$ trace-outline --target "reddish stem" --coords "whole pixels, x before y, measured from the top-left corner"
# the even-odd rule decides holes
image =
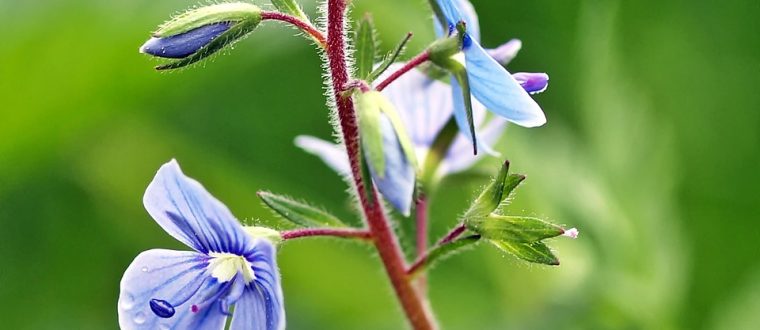
[[[451,242],[460,236],[466,229],[465,225],[464,224],[460,224],[449,232],[449,233],[440,240],[436,245],[440,245],[447,244]]]
[[[283,240],[287,240],[305,237],[328,236],[344,238],[348,238],[371,239],[371,233],[367,230],[336,228],[307,228],[301,229],[281,232],[281,236]]]
[[[403,67],[393,73],[383,81],[377,85],[376,90],[381,91],[391,83],[400,77],[407,72],[421,64],[429,60],[429,51],[425,51],[418,55],[405,64]]]
[[[359,134],[354,106],[351,98],[342,97],[343,88],[349,80],[348,70],[346,60],[346,46],[344,26],[345,22],[346,6],[345,0],[327,0],[327,6],[328,16],[327,21],[328,29],[326,53],[327,53],[333,96],[335,100],[343,138],[350,163],[356,191],[370,231],[374,239],[375,246],[408,319],[415,329],[434,329],[435,325],[428,310],[419,294],[415,289],[406,273],[406,264],[397,240],[386,218],[378,198],[376,189],[373,185],[368,194],[365,190],[360,165]]]
[[[262,20],[277,20],[289,23],[300,29],[305,32],[312,36],[319,44],[322,48],[326,48],[326,39],[323,33],[316,28],[310,23],[302,20],[294,16],[278,12],[266,11],[262,11],[261,14]]]

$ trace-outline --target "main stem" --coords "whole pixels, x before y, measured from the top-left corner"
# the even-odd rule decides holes
[[[406,263],[396,237],[391,228],[385,216],[374,186],[367,192],[364,187],[365,184],[373,185],[371,182],[364,183],[362,177],[359,144],[359,134],[353,101],[349,98],[345,98],[341,95],[349,79],[345,50],[346,44],[344,27],[345,23],[346,5],[345,0],[327,0],[328,19],[327,54],[333,92],[339,118],[343,138],[350,163],[356,191],[377,250],[406,315],[414,329],[434,329],[435,325],[431,314],[406,273]]]

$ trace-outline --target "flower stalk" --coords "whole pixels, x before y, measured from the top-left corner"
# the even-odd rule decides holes
[[[416,329],[432,329],[436,328],[431,314],[421,296],[414,287],[406,271],[406,264],[397,239],[390,226],[381,205],[376,188],[365,189],[365,184],[372,185],[372,182],[364,182],[362,175],[358,124],[352,99],[341,96],[349,79],[349,72],[346,56],[346,45],[345,18],[347,9],[345,0],[327,0],[327,45],[326,49],[331,86],[340,124],[341,133],[349,160],[355,189],[370,231],[374,239],[374,243],[399,300],[410,323]]]
[[[326,237],[324,236],[343,238],[355,238],[365,240],[372,240],[372,235],[368,230],[337,228],[305,228],[303,229],[299,229],[281,232],[281,236],[283,240],[288,240],[307,237]]]
[[[401,68],[393,73],[387,78],[377,85],[376,90],[381,91],[391,83],[409,71],[413,69],[421,64],[426,62],[430,59],[430,55],[428,51],[424,51],[424,52],[416,56],[408,62]]]
[[[299,18],[294,16],[278,12],[270,11],[262,11],[261,16],[262,20],[276,20],[288,23],[294,26],[307,33],[314,38],[314,40],[318,43],[321,48],[326,48],[327,43],[324,34],[315,27],[310,23]]]

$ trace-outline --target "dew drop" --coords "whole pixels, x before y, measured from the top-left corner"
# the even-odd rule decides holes
[[[134,296],[128,293],[124,293],[121,299],[121,305],[124,310],[129,310],[133,308],[135,304],[135,301]]]
[[[160,330],[167,330],[171,329],[171,326],[167,324],[160,324],[159,327]]]
[[[149,270],[149,268],[147,267],[142,267],[141,270],[143,272],[148,272]]]
[[[143,312],[139,312],[135,314],[133,320],[136,324],[140,325],[145,323],[146,321],[146,317],[144,313]]]

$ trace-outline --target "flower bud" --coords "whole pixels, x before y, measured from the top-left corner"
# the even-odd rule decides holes
[[[549,76],[544,73],[530,73],[519,72],[512,75],[517,81],[527,92],[531,94],[535,94],[540,93],[546,90],[548,86]]]
[[[160,70],[179,68],[201,60],[232,44],[254,30],[261,20],[261,8],[248,3],[223,3],[199,8],[187,12],[174,18],[160,26],[150,39],[140,48],[140,52],[158,57],[176,59],[180,60],[156,67]]]

